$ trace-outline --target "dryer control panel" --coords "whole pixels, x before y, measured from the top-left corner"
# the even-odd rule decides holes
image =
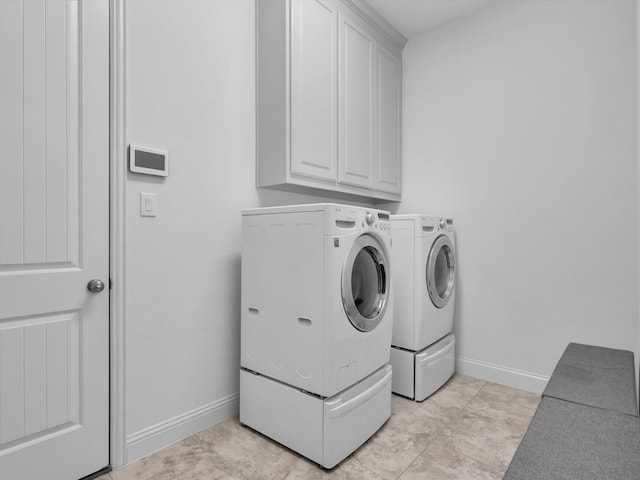
[[[416,236],[428,236],[432,234],[445,232],[450,233],[454,232],[453,220],[449,218],[428,216],[421,216],[416,224]]]
[[[451,219],[440,218],[438,222],[438,226],[440,231],[453,232],[454,228],[453,227],[453,220]]]

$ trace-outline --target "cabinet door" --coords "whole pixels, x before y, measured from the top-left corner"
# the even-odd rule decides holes
[[[376,129],[377,137],[376,160],[376,179],[375,186],[376,190],[394,193],[401,193],[401,59],[377,44],[376,50],[377,82],[377,122]]]
[[[317,0],[291,0],[291,106],[290,129],[291,133],[290,170],[291,174],[331,180],[335,181],[337,176],[337,44],[337,10],[334,2]]]
[[[340,183],[369,188],[374,187],[374,88],[374,40],[362,24],[357,23],[358,20],[339,15],[339,153],[339,174],[338,179]]]

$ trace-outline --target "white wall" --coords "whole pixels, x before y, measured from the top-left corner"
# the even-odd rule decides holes
[[[155,1],[130,0],[125,3],[126,107],[126,142],[170,151],[170,176],[164,180],[129,173],[126,184],[126,261],[125,349],[127,457],[129,462],[237,412],[239,362],[241,209],[258,206],[317,202],[321,198],[255,189],[255,29],[253,0]],[[139,217],[139,192],[157,193],[159,214],[155,219]]]
[[[453,217],[457,226],[458,284],[455,324],[460,371],[539,392],[568,342],[581,342],[638,351],[638,293],[637,58],[636,2],[611,0],[593,1],[558,0],[508,2],[484,10],[408,42],[404,52],[403,128],[404,198],[398,212],[432,212]]]
[[[581,341],[634,349],[640,336],[636,319],[637,219],[635,145],[635,29],[627,2],[516,2],[483,12],[409,43],[405,59],[404,199],[400,212],[440,212],[454,217],[458,229],[459,283],[456,326],[464,369],[487,363],[547,376],[566,342]],[[329,199],[255,189],[254,0],[168,0],[160,2],[130,0],[125,3],[126,40],[126,142],[170,150],[170,177],[161,180],[129,174],[126,185],[125,283],[126,373],[126,424],[129,462],[236,412],[237,408],[239,352],[240,209],[256,206],[320,201]],[[156,192],[159,212],[155,219],[139,217],[139,192]],[[506,375],[506,382],[516,383],[522,376]],[[480,367],[479,374],[498,371]]]

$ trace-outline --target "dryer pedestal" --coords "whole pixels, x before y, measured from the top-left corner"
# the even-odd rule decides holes
[[[453,374],[455,369],[455,335],[451,333],[427,348],[418,352],[398,348],[391,346],[391,364],[393,369],[392,392],[419,401],[426,399],[446,383]]]
[[[370,438],[391,416],[391,391],[392,371],[391,366],[387,364],[359,382],[329,398],[322,398],[245,369],[240,369],[240,422],[304,456],[328,469],[333,468]]]

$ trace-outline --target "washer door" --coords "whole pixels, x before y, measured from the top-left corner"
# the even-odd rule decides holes
[[[428,292],[431,300],[435,307],[440,308],[446,306],[454,290],[455,276],[455,263],[453,246],[449,237],[445,235],[442,235],[435,240],[432,246],[427,260],[426,269],[426,283]]]
[[[343,268],[342,279],[342,301],[347,316],[354,327],[362,332],[368,332],[376,328],[383,318],[387,307],[390,281],[389,274],[389,264],[383,246],[375,237],[365,234],[356,239],[347,257]]]

